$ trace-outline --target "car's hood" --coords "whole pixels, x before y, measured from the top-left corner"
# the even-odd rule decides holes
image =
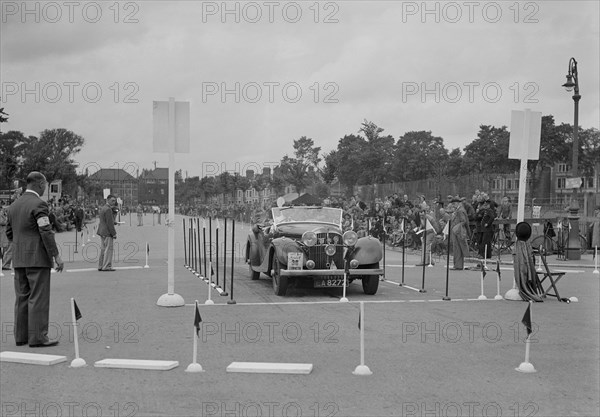
[[[288,236],[296,236],[300,237],[304,232],[311,231],[317,233],[341,233],[341,229],[339,227],[332,224],[317,223],[307,222],[300,222],[298,223],[286,223],[277,225],[277,230],[278,234]]]

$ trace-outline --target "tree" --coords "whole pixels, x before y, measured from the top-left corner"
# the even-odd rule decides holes
[[[305,137],[307,136],[303,136],[299,139],[294,141],[293,145],[295,158],[301,161],[309,166],[313,166],[314,170],[318,170],[321,159],[319,155],[321,147],[314,147],[314,141],[310,138]]]
[[[288,157],[286,154],[282,159],[279,166],[281,175],[285,182],[294,186],[299,194],[307,187],[310,183],[310,174],[308,169],[308,165],[301,160]]]
[[[336,153],[332,158],[330,170],[335,168],[335,174],[342,185],[346,187],[347,194],[352,195],[354,186],[358,183],[361,174],[361,168],[362,160],[361,156],[366,147],[366,141],[363,137],[354,135],[347,135],[339,140]]]
[[[390,178],[390,171],[393,164],[394,138],[389,135],[383,137],[379,135],[385,130],[377,126],[375,123],[365,120],[358,132],[365,134],[367,140],[362,154],[361,173],[358,184],[371,184],[388,182]]]
[[[579,154],[580,156],[579,169],[582,175],[589,176],[593,176],[595,168],[600,168],[600,131],[594,127],[580,131],[578,136],[581,149]]]
[[[336,172],[338,168],[338,154],[336,150],[332,150],[332,151],[324,155],[324,159],[325,165],[322,171],[322,178],[326,184],[331,184],[336,176]]]
[[[433,176],[434,168],[444,163],[448,160],[448,152],[443,143],[443,138],[433,136],[431,131],[412,131],[406,133],[400,137],[395,147],[395,158],[393,172],[395,178],[405,181],[420,180]]]
[[[30,171],[39,171],[44,173],[49,182],[58,179],[62,180],[64,190],[68,190],[77,185],[76,162],[72,157],[76,154],[80,152],[84,142],[84,138],[70,131],[62,129],[46,129],[41,133],[39,138],[32,136],[26,139],[25,144],[27,151],[24,155],[20,176],[24,179]]]
[[[475,172],[496,173],[509,173],[518,171],[520,163],[518,160],[509,160],[508,155],[510,134],[505,126],[498,128],[487,125],[481,125],[478,134],[478,138],[474,140],[464,148],[463,168],[465,172],[471,173]]]
[[[283,157],[280,163],[280,173],[285,182],[294,186],[300,194],[308,185],[319,180],[319,167],[318,165],[321,160],[319,156],[320,147],[314,147],[314,140],[303,136],[299,139],[294,141],[293,145],[295,158],[290,158],[287,154]]]
[[[0,133],[0,189],[12,189],[14,181],[18,178],[19,168],[23,155],[25,149],[24,145],[26,141],[25,135],[18,131],[10,131],[4,134]]]

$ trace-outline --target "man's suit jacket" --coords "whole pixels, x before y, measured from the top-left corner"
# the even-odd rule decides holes
[[[116,237],[116,231],[114,225],[114,215],[111,207],[107,204],[101,208],[99,214],[99,220],[100,220],[97,232],[99,236],[107,237],[105,236]]]
[[[8,239],[12,241],[13,249],[13,268],[36,267],[53,267],[53,258],[59,253],[49,219],[48,205],[38,196],[30,192],[26,192],[8,208],[8,221],[6,233]]]

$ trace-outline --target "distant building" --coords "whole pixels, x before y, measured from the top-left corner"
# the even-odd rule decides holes
[[[88,177],[90,182],[95,185],[96,194],[88,196],[90,200],[100,202],[104,200],[103,189],[109,189],[110,193],[122,199],[124,206],[133,206],[138,204],[138,180],[123,169],[100,169]]]
[[[144,205],[168,205],[168,168],[156,168],[152,170],[143,170],[138,180],[138,202]]]

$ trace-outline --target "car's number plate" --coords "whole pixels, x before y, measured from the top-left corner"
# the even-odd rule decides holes
[[[291,252],[289,253],[288,254],[288,260],[287,269],[290,270],[302,270],[303,262],[303,253],[299,252]]]
[[[334,278],[331,279],[329,278],[325,279],[315,279],[314,282],[314,288],[336,287],[343,287],[344,285],[344,279]]]

